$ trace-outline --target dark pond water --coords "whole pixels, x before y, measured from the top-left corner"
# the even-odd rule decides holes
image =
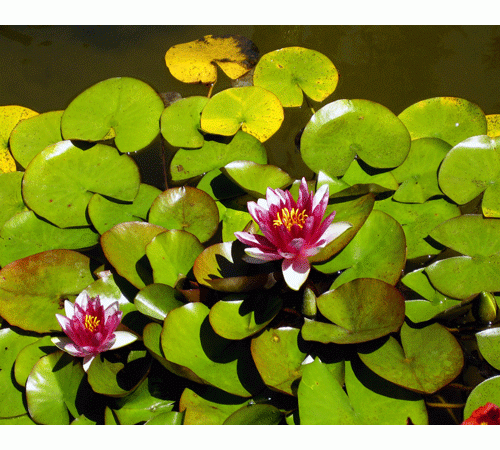
[[[42,112],[66,108],[69,102],[83,90],[99,81],[115,76],[128,76],[142,79],[159,92],[176,91],[186,95],[206,95],[207,89],[202,86],[189,86],[174,80],[165,65],[164,56],[170,46],[197,39],[208,34],[238,34],[251,38],[262,54],[287,46],[302,46],[322,52],[332,60],[340,74],[339,85],[328,101],[343,98],[365,98],[382,104],[397,114],[411,104],[423,99],[438,96],[456,96],[477,103],[486,114],[500,113],[500,26],[214,26],[0,26],[0,54],[2,69],[0,88],[0,105],[18,104]],[[281,131],[266,144],[270,155],[270,163],[277,164],[295,176],[308,175],[308,170],[300,161],[293,140],[297,123],[306,124],[308,117],[307,108],[286,110],[288,123],[296,126],[289,129],[286,122]],[[158,175],[157,165],[148,160],[152,180]],[[221,75],[217,88],[226,87]]]

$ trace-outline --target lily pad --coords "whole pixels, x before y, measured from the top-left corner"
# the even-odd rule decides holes
[[[95,192],[123,201],[133,201],[137,194],[140,182],[139,170],[132,158],[127,155],[120,155],[115,148],[101,144],[97,144],[87,150],[82,150],[74,145],[69,141],[63,141],[54,145],[48,146],[32,160],[25,172],[23,183],[23,194],[26,204],[39,215],[60,227],[89,226],[85,211],[91,197]]]
[[[246,86],[226,89],[213,96],[206,105],[201,114],[201,129],[208,133],[229,136],[233,136],[241,127],[242,131],[251,135],[263,142],[270,138],[280,127],[284,119],[283,107],[277,97],[272,93],[263,88],[255,86]]]
[[[284,107],[294,107],[301,106],[303,101],[303,92],[314,101],[321,102],[333,93],[338,83],[338,71],[328,57],[316,51],[300,47],[287,47],[267,53],[261,57],[255,69],[253,78],[255,86],[260,86],[275,94]]]
[[[249,194],[258,197],[265,197],[268,188],[275,189],[283,189],[292,184],[293,180],[288,174],[277,166],[258,164],[251,161],[234,161],[221,168],[221,171],[236,184]]]
[[[224,421],[223,425],[278,425],[281,421],[283,417],[283,413],[275,406],[267,404],[250,404],[244,406],[232,414]]]
[[[207,35],[200,39],[186,43],[176,45],[169,48],[165,56],[165,62],[172,76],[185,83],[201,83],[206,84],[215,83],[217,79],[217,67],[220,67],[225,74],[232,79],[237,79],[249,71],[256,63],[258,59],[258,50],[251,40],[242,36],[234,35],[223,36]]]
[[[165,108],[161,116],[161,133],[168,143],[174,147],[197,148],[201,147],[204,143],[204,136],[201,132],[200,117],[203,109],[208,101],[208,97],[192,96],[177,101]]]
[[[357,100],[338,100],[324,106],[316,112],[306,126],[301,137],[301,151],[302,159],[309,168],[315,172],[323,171],[331,176],[342,176],[346,171],[356,155],[369,165],[375,168],[392,168],[398,166],[405,160],[410,148],[410,135],[401,121],[387,108],[377,103],[359,99]]]
[[[182,293],[181,294],[172,287],[165,284],[155,283],[145,287],[138,292],[134,299],[134,303],[139,311],[147,316],[162,322],[170,311],[184,304]]]
[[[489,402],[498,405],[500,404],[500,374],[487,379],[478,384],[470,394],[467,399],[463,414],[464,419],[469,418],[476,409],[483,406]]]
[[[26,397],[28,409],[31,417],[38,423],[48,425],[70,425],[70,416],[77,417],[86,410],[90,410],[95,403],[95,396],[86,381],[85,373],[80,363],[68,354],[61,351],[57,351],[42,358],[36,363],[26,382]]]
[[[11,152],[15,159],[22,167],[26,168],[31,160],[47,146],[54,144],[63,140],[61,133],[61,118],[64,111],[50,111],[50,112],[39,114],[26,119],[20,122],[12,131],[9,142]]]
[[[175,287],[178,281],[186,276],[191,270],[197,256],[205,249],[197,238],[189,232],[174,229],[165,231],[155,236],[146,247],[146,254],[151,264],[153,271],[153,279],[155,283],[162,283],[170,286]]]
[[[376,279],[362,278],[353,280],[342,285],[335,290],[326,292],[317,298],[317,305],[322,315],[333,323],[315,321],[306,318],[302,330],[302,335],[305,340],[311,340],[326,343],[349,344],[373,340],[399,330],[405,318],[405,300],[399,291],[391,285]]]
[[[153,278],[151,268],[147,263],[146,250],[146,245],[157,235],[166,230],[163,227],[145,222],[127,222],[116,225],[106,232],[101,237],[101,245],[105,256],[119,274],[125,278],[136,287],[140,289],[153,282]]]
[[[251,223],[253,219],[251,215],[247,211],[243,211],[235,209],[225,207],[221,202],[217,202],[218,207],[221,221],[222,225],[222,241],[225,242],[231,241],[235,239],[234,232],[243,231],[246,226]]]
[[[331,260],[324,264],[318,264],[313,267],[324,273],[332,273],[344,270],[335,280],[330,289],[334,289],[347,282],[357,278],[376,278],[390,284],[395,285],[399,278],[406,261],[406,244],[404,232],[400,224],[389,215],[381,211],[373,210],[357,233],[344,249]]]
[[[0,192],[2,192],[2,197],[0,201],[0,227],[2,227],[5,222],[17,213],[24,211],[27,209],[22,197],[21,192],[22,181],[24,173],[22,172],[9,172],[7,173],[0,173]]]
[[[487,135],[492,138],[500,136],[500,114],[489,114],[491,115],[486,115],[487,125]]]
[[[149,185],[141,183],[137,195],[134,200],[130,203],[117,202],[96,193],[91,198],[88,204],[88,215],[93,225],[100,235],[107,231],[115,225],[125,222],[142,220],[146,221],[151,204],[161,192],[161,190]]]
[[[57,227],[45,221],[38,218],[33,211],[25,211],[16,214],[11,219],[6,222],[0,230],[0,266],[4,266],[13,261],[48,250],[59,249],[84,249],[92,247],[98,243],[99,237],[96,233],[89,228],[70,228],[66,229]]]
[[[189,232],[198,238],[200,242],[205,242],[213,236],[218,228],[219,218],[218,210],[214,200],[206,193],[196,188],[185,186],[172,188],[165,191],[158,196],[152,204],[149,213],[149,222],[158,225],[170,230],[174,229]]]
[[[282,299],[276,296],[265,295],[257,293],[250,295],[238,295],[234,294],[224,298],[216,303],[211,309],[209,315],[210,324],[216,333],[226,339],[239,340],[255,334],[266,326],[277,314],[281,309],[282,303]]]
[[[102,81],[85,90],[72,101],[65,110],[61,120],[61,132],[65,140],[81,140],[93,142],[103,140],[112,129],[115,134],[114,143],[120,152],[135,152],[149,145],[158,135],[160,131],[159,121],[164,108],[163,100],[149,85],[137,79],[126,77],[117,77]]]
[[[401,329],[401,344],[391,335],[386,342],[377,349],[368,353],[358,353],[364,364],[375,373],[391,382],[417,392],[431,394],[445,386],[459,375],[464,363],[464,358],[460,345],[449,331],[440,324],[435,323],[422,328],[413,328],[405,323]]]
[[[490,328],[477,333],[476,332],[476,337],[478,345],[479,350],[481,354],[491,366],[500,371],[500,355],[498,350],[500,343],[500,328]]]
[[[215,200],[223,200],[237,197],[244,194],[246,192],[233,182],[218,169],[214,169],[205,174],[199,182],[196,187],[201,190],[207,193]]]
[[[213,331],[208,318],[209,308],[201,303],[189,303],[170,312],[165,319],[161,338],[162,348],[166,359],[174,363],[187,367],[207,383],[232,394],[244,397],[249,397],[263,387],[251,358],[248,342],[227,340],[219,336]]]
[[[253,264],[245,262],[242,258],[245,254],[244,250],[245,246],[238,241],[230,241],[212,245],[207,248],[199,255],[194,264],[193,269],[194,274],[198,282],[203,285],[208,286],[216,290],[226,292],[243,292],[252,290],[272,283],[273,279],[271,272],[272,264]]]
[[[19,352],[29,345],[37,341],[40,337],[35,335],[21,334],[15,330],[10,328],[1,328],[0,333],[0,394],[3,400],[0,404],[0,418],[8,418],[22,415],[27,413],[23,400],[23,391],[13,382],[12,375],[14,371],[14,364]]]
[[[338,197],[340,196],[347,197],[351,195],[356,195],[365,194],[372,191],[375,194],[390,191],[395,191],[399,186],[395,178],[391,172],[384,172],[372,175],[362,168],[357,160],[354,160],[349,167],[341,179],[341,181],[351,187],[336,193],[330,197]]]
[[[219,169],[232,161],[241,160],[252,161],[261,164],[267,164],[267,156],[265,148],[259,140],[248,134],[242,131],[238,131],[234,136],[229,143],[225,144],[214,140],[206,140],[201,148],[192,150],[179,149],[175,154],[170,165],[170,170],[173,181],[182,181],[205,173],[215,169]]]
[[[407,128],[410,133],[412,140],[427,137],[433,137],[441,139],[453,146],[466,139],[473,136],[486,134],[487,124],[485,116],[482,110],[475,104],[461,98],[449,97],[436,97],[420,101],[410,106],[403,111],[398,116]]]
[[[412,141],[409,154],[403,164],[392,171],[392,173],[400,185],[393,197],[395,201],[406,203],[423,203],[431,197],[443,195],[438,183],[438,170],[442,161],[452,146],[439,138],[421,138]]]
[[[25,386],[28,377],[34,366],[39,360],[39,359],[48,354],[58,351],[58,348],[51,342],[51,336],[45,336],[25,346],[18,354],[15,361],[14,370],[15,381],[21,386]]]
[[[40,253],[12,262],[0,270],[0,315],[12,325],[27,330],[43,333],[61,330],[54,314],[62,312],[64,299],[74,299],[86,287],[94,281],[88,257],[71,250],[61,250],[57,249]]]
[[[38,113],[28,108],[16,105],[10,105],[8,106],[0,106],[0,173],[7,173],[16,171],[16,164],[14,159],[9,150],[9,141],[10,135],[15,126],[21,121],[30,117],[37,115]]]
[[[443,199],[430,200],[424,203],[409,204],[396,202],[391,198],[386,199],[375,203],[374,209],[382,211],[386,213],[395,219],[400,223],[405,234],[407,249],[407,259],[417,258],[422,256],[439,254],[443,249],[442,247],[430,244],[427,240],[433,229],[444,221],[460,216],[460,209],[455,205]]]

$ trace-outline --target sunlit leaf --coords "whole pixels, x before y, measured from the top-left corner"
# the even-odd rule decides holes
[[[254,85],[262,87],[272,92],[277,96],[284,107],[290,107],[301,106],[303,101],[303,92],[314,101],[320,102],[334,92],[338,82],[338,73],[332,62],[324,55],[316,51],[300,47],[287,47],[267,53],[261,57],[255,69],[254,76]]]
[[[500,375],[493,376],[483,381],[477,385],[467,398],[466,404],[464,408],[463,415],[464,419],[469,418],[473,412],[473,411],[489,402],[498,405],[500,404]]]
[[[280,127],[284,117],[283,107],[276,96],[263,88],[255,86],[248,86],[227,89],[216,94],[207,103],[201,114],[201,127],[204,132],[232,137],[240,128],[244,132],[256,137],[259,141],[263,142],[270,138]]]
[[[208,35],[198,40],[173,46],[166,52],[165,59],[166,64],[172,76],[186,83],[200,83],[207,84],[214,83],[217,79],[217,66],[221,68],[226,75],[233,79],[239,78],[247,72],[256,64],[258,57],[258,51],[253,42],[244,37],[235,35],[227,36],[218,36]]]

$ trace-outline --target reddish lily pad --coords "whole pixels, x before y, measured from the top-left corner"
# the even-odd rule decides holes
[[[263,88],[256,86],[246,86],[226,89],[213,96],[208,102],[202,112],[201,119],[201,129],[208,133],[229,136],[236,134],[239,129],[263,142],[270,138],[280,127],[284,119],[283,107],[277,97],[272,93]]]
[[[272,92],[277,96],[284,107],[294,107],[301,106],[303,101],[303,92],[314,101],[321,102],[334,92],[338,82],[338,73],[332,62],[324,55],[316,51],[300,47],[286,47],[263,55],[256,66],[253,79],[255,86],[260,86]]]
[[[222,143],[215,140],[206,140],[200,149],[189,150],[180,148],[175,154],[170,165],[170,171],[173,181],[177,181],[186,180],[212,170],[218,169],[235,160],[242,160],[253,161],[260,164],[267,164],[267,158],[266,150],[260,141],[254,137],[242,131],[238,131],[234,136],[229,143]]]
[[[369,341],[399,330],[405,318],[405,300],[399,291],[391,285],[376,279],[363,278],[353,280],[342,285],[335,290],[326,292],[317,298],[317,306],[323,316],[333,323],[322,322],[306,319],[302,329],[302,336],[307,340],[319,341],[323,343],[349,344]]]
[[[359,353],[361,360],[374,372],[383,378],[413,391],[430,394],[435,392],[445,386],[459,375],[464,363],[464,358],[460,345],[449,331],[437,322],[423,328],[413,328],[405,323],[401,329],[401,344],[392,336],[379,348],[369,353]]]
[[[159,121],[164,108],[163,100],[149,85],[140,80],[128,77],[117,77],[102,81],[90,87],[77,96],[68,106],[64,112],[61,122],[61,131],[65,140],[81,140],[93,142],[103,140],[112,129],[115,134],[114,142],[120,152],[135,152],[147,146],[156,138],[160,131]]]
[[[200,242],[205,242],[213,236],[218,228],[219,218],[218,210],[214,200],[206,193],[196,188],[185,186],[168,189],[158,196],[151,206],[149,214],[149,221],[150,223],[162,226],[167,229],[171,229],[186,231],[192,234],[198,238]]]
[[[380,104],[365,100],[338,100],[324,106],[316,112],[306,126],[301,137],[301,155],[306,165],[315,172],[323,171],[331,176],[342,176],[346,171],[356,155],[369,165],[376,168],[392,168],[398,166],[405,160],[410,148],[410,136],[405,126],[392,112]]]
[[[420,101],[408,107],[402,112],[398,116],[408,129],[413,140],[426,137],[433,137],[441,139],[453,146],[467,138],[478,135],[486,134],[487,125],[485,116],[482,110],[475,104],[461,98],[449,97],[436,97]]]
[[[23,329],[43,333],[60,331],[60,327],[54,314],[61,313],[65,299],[74,299],[86,287],[94,281],[91,270],[89,258],[72,250],[51,250],[14,261],[0,270],[0,315],[11,324]]]
[[[32,160],[25,172],[23,183],[23,196],[27,205],[38,214],[60,227],[89,226],[86,214],[87,206],[94,192],[122,201],[133,201],[137,194],[140,182],[139,170],[132,158],[127,155],[120,155],[114,147],[98,144],[84,151],[73,145],[71,141],[63,141],[54,145],[48,146]]]

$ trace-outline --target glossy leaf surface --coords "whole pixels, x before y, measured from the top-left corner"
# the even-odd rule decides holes
[[[163,321],[164,319],[170,311],[184,304],[182,295],[172,287],[165,284],[155,283],[145,287],[138,292],[134,299],[134,303],[139,311],[147,316],[157,320]]]
[[[316,112],[306,126],[301,138],[301,152],[302,158],[308,167],[315,172],[323,171],[332,176],[342,176],[346,171],[356,155],[369,165],[376,168],[391,168],[400,165],[406,157],[410,148],[410,135],[401,121],[389,110],[380,104],[365,100],[338,100],[324,106]]]
[[[40,358],[56,351],[59,349],[51,342],[51,336],[47,335],[25,346],[18,354],[15,361],[14,370],[15,381],[21,386],[25,386],[27,379],[33,368]]]
[[[294,107],[301,106],[303,101],[303,92],[314,101],[321,102],[334,92],[338,82],[338,71],[328,57],[316,51],[300,47],[287,47],[267,53],[261,57],[255,69],[253,80],[255,86],[260,86],[276,95],[284,107]]]
[[[476,337],[480,353],[485,358],[487,362],[495,368],[495,369],[500,370],[500,355],[498,350],[500,343],[500,328],[490,328],[492,329],[487,329],[480,332],[476,333]]]
[[[128,77],[117,77],[108,79],[97,83],[81,93],[69,104],[64,113],[61,122],[61,131],[65,140],[81,140],[93,142],[103,140],[112,129],[115,134],[114,142],[120,152],[135,152],[149,145],[160,132],[159,121],[164,108],[164,104],[160,96],[147,84],[140,80]]]
[[[275,425],[279,424],[284,414],[279,409],[272,405],[266,404],[252,404],[250,405],[246,405],[235,412],[224,421],[223,425]]]

